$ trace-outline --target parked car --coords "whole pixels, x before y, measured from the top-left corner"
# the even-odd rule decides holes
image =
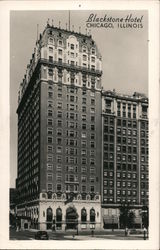
[[[38,231],[35,235],[35,239],[40,240],[49,240],[49,237],[47,232],[45,231]]]

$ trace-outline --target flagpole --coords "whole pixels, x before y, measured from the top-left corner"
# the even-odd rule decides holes
[[[69,32],[70,30],[70,9],[69,11]]]

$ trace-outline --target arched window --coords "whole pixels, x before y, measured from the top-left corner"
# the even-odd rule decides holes
[[[84,207],[81,211],[81,222],[86,222],[87,220],[87,213],[85,208]]]
[[[90,211],[90,222],[95,222],[95,210],[92,208]]]
[[[61,208],[57,208],[56,211],[56,227],[57,229],[61,229],[62,225],[62,212]]]
[[[48,222],[52,222],[53,218],[53,213],[51,208],[49,207],[47,210],[47,220]]]

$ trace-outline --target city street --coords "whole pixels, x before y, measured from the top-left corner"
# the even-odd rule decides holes
[[[50,240],[144,240],[143,238],[143,234],[135,234],[137,235],[132,234],[128,236],[125,236],[123,230],[117,230],[112,232],[111,230],[104,230],[100,231],[94,232],[94,236],[92,236],[90,231],[84,232],[79,232],[79,235],[74,235],[70,232],[56,232],[48,231],[49,239]],[[36,230],[28,230],[16,232],[16,230],[14,229],[10,229],[10,240],[35,240],[35,238]]]

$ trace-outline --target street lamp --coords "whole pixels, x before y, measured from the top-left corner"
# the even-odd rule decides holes
[[[112,214],[112,231],[114,231],[113,225],[114,221],[114,216]]]

